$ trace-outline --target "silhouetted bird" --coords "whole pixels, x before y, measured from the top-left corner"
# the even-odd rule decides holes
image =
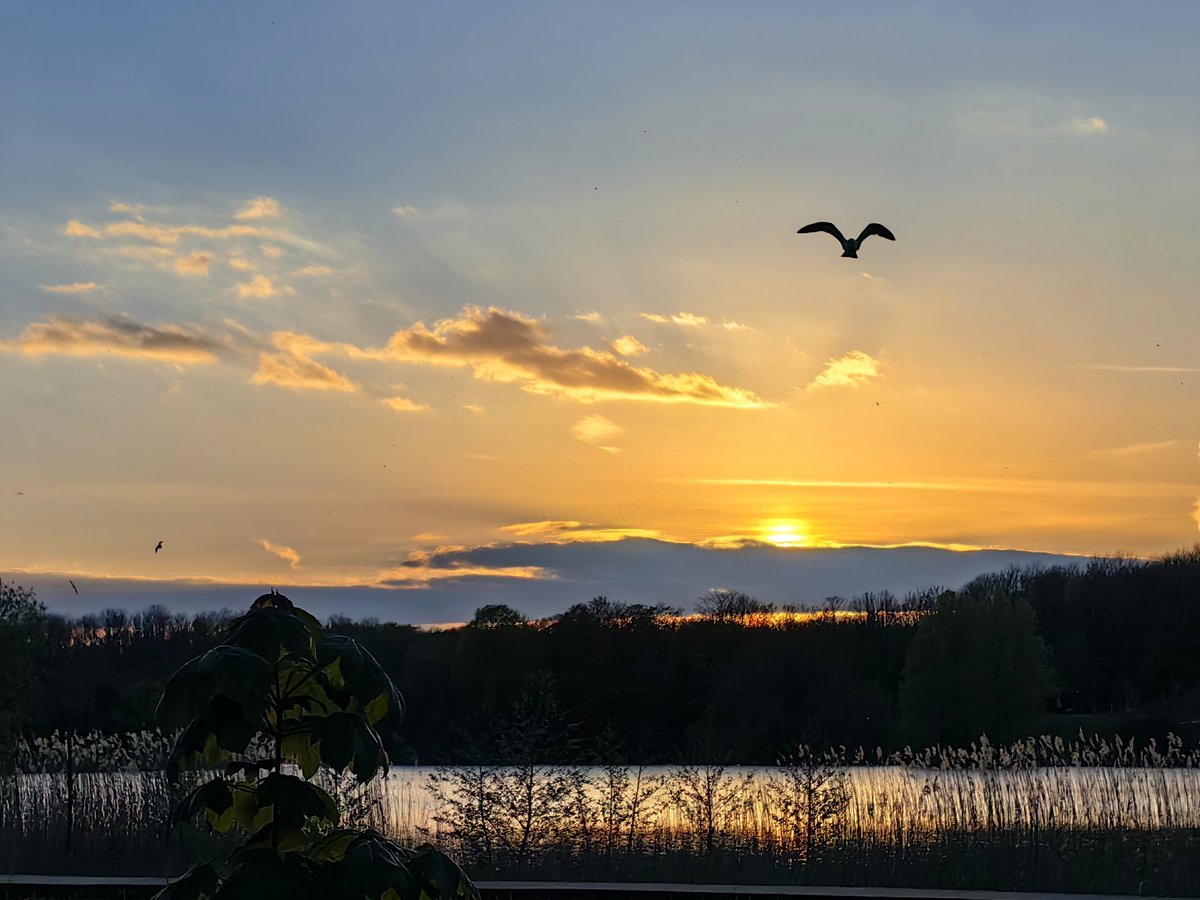
[[[883,225],[876,223],[871,223],[864,228],[857,238],[845,238],[838,228],[830,222],[816,222],[805,226],[798,230],[798,234],[821,232],[829,233],[841,243],[843,250],[842,257],[857,258],[857,252],[864,240],[871,236],[879,236],[891,241],[897,240],[892,232]]]
[[[163,545],[163,540],[159,540],[154,550],[156,554],[162,549]]]
[[[78,590],[73,581],[73,580],[69,579],[68,580],[76,595],[78,595]]]

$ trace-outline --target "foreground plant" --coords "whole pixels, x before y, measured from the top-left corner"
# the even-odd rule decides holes
[[[322,770],[335,775],[351,771],[359,783],[368,783],[388,768],[388,758],[376,727],[402,715],[402,699],[387,675],[368,652],[347,636],[325,635],[318,620],[275,591],[257,598],[250,611],[230,624],[223,643],[181,667],[167,683],[156,714],[165,728],[182,728],[168,762],[168,776],[177,780],[181,766],[199,763],[212,770],[224,763],[222,772],[189,792],[174,810],[178,821],[203,816],[211,829],[222,834],[236,828],[250,836],[227,856],[199,864],[157,895],[178,900],[232,900],[281,896],[294,900],[409,900],[478,899],[475,888],[454,862],[428,844],[412,850],[376,832],[340,828],[334,798],[311,780]]]

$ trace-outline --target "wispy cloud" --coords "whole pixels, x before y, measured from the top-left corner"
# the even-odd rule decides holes
[[[283,213],[279,201],[269,197],[261,196],[252,199],[235,214],[234,218],[238,220],[245,220],[267,218],[277,218]]]
[[[429,406],[425,405],[404,397],[397,396],[384,399],[383,402],[391,409],[398,412],[419,412],[428,410]]]
[[[257,370],[249,381],[254,384],[270,384],[302,390],[317,390],[353,393],[358,391],[359,385],[348,377],[310,358],[307,354],[314,345],[312,339],[289,332],[277,332],[271,336],[275,352],[264,351],[259,354]]]
[[[289,563],[290,567],[294,569],[298,568],[301,562],[301,558],[298,552],[292,548],[284,545],[277,545],[266,539],[259,538],[256,542],[267,552],[275,555]]]
[[[197,252],[189,255],[177,257],[174,262],[175,271],[181,275],[190,276],[207,276],[209,272],[209,264],[213,257],[209,254]]]
[[[697,373],[666,374],[633,366],[612,353],[586,347],[568,351],[552,345],[543,324],[518,314],[493,308],[466,307],[457,318],[438,321],[432,329],[421,323],[394,333],[384,353],[393,359],[444,365],[471,367],[476,378],[491,381],[520,383],[527,392],[559,394],[584,403],[618,399],[684,403],[741,408],[761,408],[770,405],[749,390],[719,384],[709,376]]]
[[[235,288],[238,297],[243,299],[250,298],[265,299],[292,292],[290,287],[277,283],[267,276],[260,274],[255,274],[248,282],[238,283]]]
[[[881,377],[880,361],[861,351],[852,351],[839,358],[829,360],[825,367],[807,386],[807,390],[828,387],[857,387],[867,383],[872,379]]]
[[[1104,364],[1082,364],[1070,367],[1083,370],[1134,373],[1148,373],[1183,374],[1200,372],[1200,368],[1194,367],[1170,366],[1126,365]]]
[[[599,322],[603,319],[602,314],[596,311],[591,311],[589,312],[576,314],[572,316],[573,319],[594,324]]]
[[[630,357],[640,355],[648,351],[649,348],[640,342],[636,337],[630,335],[626,335],[615,339],[612,343],[612,349],[617,353],[623,356]]]
[[[580,419],[571,427],[571,433],[574,438],[609,453],[617,453],[622,449],[607,443],[610,439],[625,433],[625,429],[601,415],[590,415]]]
[[[1162,441],[1138,443],[1092,451],[1087,454],[1088,458],[1101,459],[1117,459],[1149,455],[1185,443],[1180,439]]]
[[[71,283],[38,285],[41,290],[52,293],[65,294],[80,294],[96,290],[100,286],[95,282],[79,282]]]
[[[74,237],[85,237],[95,239],[99,239],[103,236],[99,230],[80,221],[72,219],[68,221],[64,227],[64,233],[69,236]]]
[[[209,363],[215,361],[217,352],[224,349],[223,345],[195,331],[172,325],[158,327],[139,324],[127,318],[114,316],[98,322],[78,320],[63,316],[29,325],[18,339],[0,343],[0,350],[34,356],[51,354],[90,357],[110,355],[170,362],[180,364]]]
[[[651,313],[640,313],[641,317],[649,321],[660,324],[672,324],[689,327],[699,327],[709,324],[708,317],[687,312],[680,312],[669,316]]]
[[[400,205],[392,208],[392,212],[398,216],[403,217],[413,216],[419,213],[419,211],[416,207],[408,205]]]
[[[302,277],[324,277],[333,274],[334,270],[328,266],[316,264],[309,264],[294,270],[291,274]]]
[[[1193,510],[1193,518],[1197,525],[1198,529],[1200,529],[1200,497],[1197,497]]]
[[[263,255],[272,259],[284,257],[287,253],[286,249],[275,244],[264,242],[259,244],[259,248]]]
[[[552,544],[583,543],[604,543],[641,538],[666,541],[661,532],[653,529],[606,527],[574,520],[544,520],[534,522],[516,523],[503,526],[499,529],[521,540],[531,539],[538,543]]]

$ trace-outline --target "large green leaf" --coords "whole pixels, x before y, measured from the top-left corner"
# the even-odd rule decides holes
[[[277,825],[302,827],[309,817],[335,824],[338,817],[336,805],[328,793],[315,785],[290,775],[272,773],[258,784],[258,803],[260,808],[277,808],[278,815],[275,820]]]
[[[176,727],[207,715],[212,699],[220,693],[242,706],[247,720],[257,721],[263,718],[268,688],[269,665],[263,657],[245,648],[221,645],[182,666],[168,681],[156,712],[159,722],[166,727]]]
[[[286,609],[265,607],[252,610],[232,622],[229,627],[226,643],[251,650],[267,660],[274,662],[285,652],[301,657],[314,658],[315,641],[319,638],[319,623],[318,634],[314,635],[307,620],[294,609]]]
[[[425,843],[407,862],[408,869],[414,874],[420,883],[422,896],[431,900],[450,900],[457,897],[467,900],[479,900],[478,890],[461,869],[446,855],[431,845]]]
[[[407,867],[408,850],[375,832],[360,833],[349,842],[341,859],[321,865],[318,870],[322,885],[332,895],[341,894],[352,897],[379,898],[390,889],[406,900],[418,900],[421,885]]]
[[[199,785],[180,800],[173,813],[175,820],[187,821],[203,811],[211,829],[219,833],[227,832],[234,822],[234,793],[230,785],[225,779],[218,777]]]
[[[317,646],[318,664],[328,673],[329,683],[326,688],[328,694],[346,710],[365,712],[371,725],[388,715],[403,716],[403,700],[384,670],[368,651],[351,638],[341,635],[326,635]]]
[[[326,766],[340,772],[351,769],[360,783],[368,782],[381,770],[387,770],[388,758],[378,734],[372,729],[363,715],[358,713],[334,713],[325,717],[306,716],[300,722],[309,729],[322,763]]]

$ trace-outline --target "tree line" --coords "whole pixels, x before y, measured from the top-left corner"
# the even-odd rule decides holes
[[[514,734],[531,729],[529,697],[539,697],[539,750],[546,762],[599,763],[723,762],[767,765],[796,743],[867,748],[966,744],[984,734],[999,742],[1047,731],[1071,736],[1078,730],[1147,738],[1187,732],[1200,717],[1200,551],[1199,547],[1150,560],[1104,558],[1067,567],[1011,569],[982,576],[955,591],[932,588],[900,598],[886,591],[830,600],[817,614],[800,615],[735,591],[713,591],[698,599],[696,612],[593,597],[548,620],[532,622],[510,607],[485,605],[463,626],[435,632],[393,623],[333,618],[327,631],[352,637],[372,653],[405,696],[407,711],[402,731],[387,738],[394,762],[496,763],[513,754]],[[5,581],[0,591],[0,747],[10,746],[16,736],[64,731],[134,731],[153,726],[153,708],[169,676],[185,661],[217,645],[233,613],[183,616],[160,607],[74,618],[49,614],[31,591]]]

